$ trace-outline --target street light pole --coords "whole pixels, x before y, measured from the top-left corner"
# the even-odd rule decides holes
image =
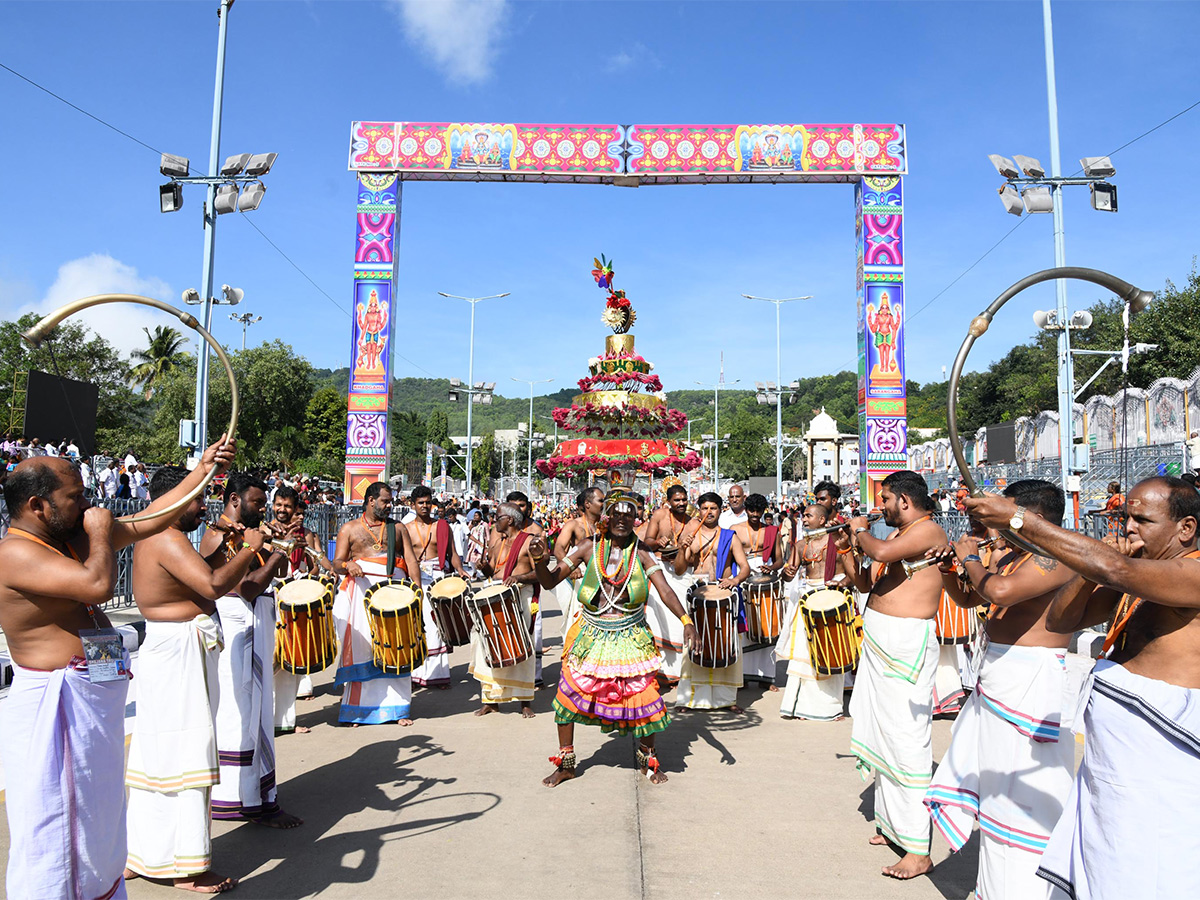
[[[777,420],[776,447],[776,501],[782,505],[782,469],[783,465],[782,452],[782,406],[783,386],[781,378],[781,336],[780,309],[783,303],[811,299],[813,295],[787,298],[772,298],[760,297],[747,294],[741,294],[747,299],[764,301],[774,303],[776,310],[776,339],[777,361],[776,396]]]
[[[239,315],[232,313],[228,316],[232,320],[241,323],[243,332],[242,339],[241,350],[245,352],[246,346],[246,332],[249,325],[254,324],[262,320],[262,316],[256,316],[248,312]]]
[[[532,450],[534,430],[534,414],[533,410],[534,386],[539,383],[551,383],[554,379],[529,380],[512,377],[514,381],[528,384],[530,388],[530,394],[528,444],[527,475],[527,493],[532,500]]]
[[[219,29],[208,175],[212,179],[218,175],[220,160],[220,142],[222,119],[223,91],[228,15],[234,0],[219,0]],[[215,202],[218,184],[210,182],[207,186],[204,214],[204,243],[201,284],[202,322],[204,329],[211,332],[214,278],[215,232],[216,217]],[[197,424],[197,445],[193,452],[197,463],[208,444],[207,431],[209,350],[203,340],[197,340],[197,374],[194,416]]]
[[[1073,447],[1073,363],[1070,345],[1069,329],[1063,328],[1058,334],[1057,349],[1059,359],[1058,370],[1058,397],[1061,483],[1063,490],[1067,491],[1071,455]],[[1050,139],[1050,162],[1052,179],[1061,177],[1058,117],[1051,8],[1050,0],[1043,0],[1043,15]],[[1056,183],[1053,187],[1053,218],[1055,267],[1065,267],[1065,242],[1063,218],[1062,185]],[[1056,282],[1056,293],[1058,321],[1065,324],[1069,319],[1066,281],[1060,278]]]
[[[509,296],[510,292],[506,292],[491,296],[473,298],[454,295],[439,291],[439,295],[449,299],[459,299],[470,303],[471,310],[469,346],[468,389],[474,390],[473,371],[473,347],[475,316],[475,305],[482,300],[491,299],[497,299]],[[468,392],[466,471],[467,493],[471,493],[473,482],[472,455],[472,409],[474,402],[474,394]]]
[[[707,384],[696,381],[696,385],[707,388],[711,387],[714,391],[714,443],[713,466],[714,480],[716,487],[716,493],[720,494],[719,467],[719,445],[721,438],[719,427],[719,393],[721,389],[729,387],[740,382],[740,378],[729,382],[725,382],[722,362],[719,380],[716,384]]]

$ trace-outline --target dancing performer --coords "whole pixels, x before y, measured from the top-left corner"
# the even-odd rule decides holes
[[[863,650],[849,707],[853,722],[851,749],[865,778],[875,773],[874,811],[878,833],[869,842],[875,845],[891,843],[906,852],[898,863],[882,868],[885,875],[904,880],[930,871],[930,818],[922,802],[932,776],[932,689],[938,654],[934,623],[941,592],[941,578],[935,567],[922,570],[906,580],[901,561],[923,559],[928,550],[946,545],[946,534],[932,519],[932,506],[923,477],[903,469],[883,479],[879,496],[886,524],[897,529],[883,541],[870,535],[865,516],[850,519],[851,537],[844,529],[836,532],[838,550],[849,551],[852,543],[874,563],[870,568],[860,566],[856,555],[844,551],[839,558],[857,589],[870,594],[863,616]]]
[[[248,575],[232,590],[215,601],[224,639],[217,666],[220,696],[215,722],[220,781],[213,787],[211,801],[212,818],[227,820],[248,820],[278,828],[293,828],[303,823],[299,818],[282,812],[277,801],[274,743],[273,681],[269,681],[275,641],[275,600],[271,582],[287,565],[287,555],[278,549],[268,554],[256,553]],[[201,539],[200,552],[212,568],[223,567],[245,548],[244,530],[262,528],[274,536],[263,520],[267,487],[262,481],[246,473],[234,473],[225,481],[224,510],[217,525],[207,530]]]
[[[812,667],[805,619],[800,606],[800,597],[809,589],[825,586],[826,554],[832,552],[836,559],[837,550],[829,551],[827,535],[821,535],[794,542],[783,574],[790,587],[797,586],[794,594],[789,589],[790,601],[775,652],[779,658],[788,660],[786,684],[780,698],[780,717],[829,721],[844,719],[844,674],[821,675]],[[824,505],[814,503],[807,506],[802,514],[802,525],[805,530],[818,529],[827,523],[828,511]],[[843,572],[830,585],[841,584],[845,577]]]
[[[35,456],[19,463],[8,475],[3,489],[11,525],[0,545],[0,622],[12,660],[14,679],[0,710],[0,750],[5,772],[5,806],[9,828],[7,896],[43,900],[126,897],[122,875],[126,858],[124,766],[124,717],[128,688],[129,659],[104,612],[94,608],[112,599],[116,578],[116,550],[166,530],[179,514],[137,523],[117,522],[109,511],[88,506],[81,478],[68,459]],[[164,508],[185,496],[214,468],[231,464],[237,447],[218,442],[205,451],[198,466],[183,483],[149,506],[150,511]]]
[[[745,521],[734,525],[732,529],[739,539],[751,573],[781,571],[785,561],[780,558],[779,537],[779,527],[763,524],[763,517],[767,508],[767,499],[763,494],[754,493],[746,497],[744,503]],[[767,685],[769,691],[775,692],[779,690],[775,683],[775,644],[754,644],[742,633],[741,642],[743,670],[743,683],[752,681]]]
[[[277,528],[293,534],[298,545],[289,555],[285,574],[290,577],[303,572],[311,572],[314,568],[333,574],[332,566],[316,535],[304,528],[300,497],[295,489],[285,484],[277,488],[272,502],[273,522]],[[308,727],[296,725],[296,702],[298,698],[310,699],[313,695],[311,676],[294,674],[283,669],[276,658],[273,676],[274,698],[274,729],[277,736],[293,733],[309,733]],[[309,557],[314,556],[318,561],[315,568]]]
[[[690,569],[696,581],[716,582],[720,587],[734,591],[740,611],[740,593],[736,589],[751,574],[741,544],[731,529],[721,529],[717,525],[722,503],[719,494],[709,492],[698,497],[700,525],[696,531],[681,537],[682,552],[676,555],[675,570],[677,575],[683,575]],[[737,691],[742,685],[742,660],[740,654],[734,664],[719,668],[702,667],[685,654],[677,691],[676,707],[699,709],[729,708],[738,713],[743,711],[737,704]]]
[[[211,872],[210,794],[219,777],[215,717],[219,695],[218,657],[224,641],[216,612],[216,599],[234,589],[248,573],[264,543],[264,533],[251,527],[240,533],[241,547],[233,557],[214,571],[196,551],[186,535],[198,528],[205,516],[205,501],[197,496],[171,528],[144,541],[133,553],[132,585],[138,608],[146,620],[145,639],[139,648],[137,714],[134,719],[125,782],[129,789],[127,817],[128,851],[126,875],[168,880],[177,888],[216,893],[231,889],[237,881]],[[156,471],[148,486],[151,499],[158,500],[188,477],[186,468],[164,466]]]
[[[588,538],[565,559],[566,564],[551,571],[547,565],[544,539],[534,538],[530,550],[541,586],[551,590],[582,561],[588,561],[578,590],[582,611],[567,640],[554,706],[559,744],[558,754],[549,758],[556,768],[542,783],[553,788],[576,775],[577,759],[573,743],[575,723],[598,725],[604,733],[632,734],[636,741],[637,768],[656,785],[667,780],[654,753],[655,734],[666,728],[670,720],[658,691],[655,677],[660,661],[644,616],[652,584],[667,607],[684,623],[685,643],[689,648],[696,642],[696,631],[661,573],[662,567],[649,552],[640,548],[633,533],[637,503],[631,495],[615,490],[605,497],[606,529],[593,540]]]
[[[1072,781],[1074,758],[1065,656],[1070,636],[1051,633],[1046,627],[1046,612],[1055,594],[1074,574],[1055,560],[1015,549],[1000,560],[997,572],[987,570],[978,552],[978,536],[968,534],[940,553],[946,561],[958,560],[967,580],[962,584],[955,570],[943,571],[943,588],[956,603],[974,613],[979,604],[990,604],[976,686],[954,723],[951,743],[924,798],[934,824],[956,852],[963,846],[977,822],[981,831],[976,896],[983,898],[1045,896],[1046,886],[1035,873],[1051,831],[1060,817]],[[1038,479],[1012,482],[1003,493],[1032,513],[1053,521],[1062,521],[1065,500],[1059,487]]]
[[[562,565],[567,555],[586,540],[595,539],[603,507],[603,492],[599,487],[590,486],[579,493],[576,499],[577,516],[566,523],[554,543],[553,550],[557,565]],[[563,620],[562,634],[564,638],[580,612],[575,598],[578,579],[566,578],[559,582],[555,590]]]
[[[682,603],[695,577],[689,572],[677,574],[674,566],[676,555],[680,553],[685,532],[691,537],[701,525],[689,515],[687,489],[677,482],[666,489],[667,505],[651,514],[646,545],[656,552],[663,565],[662,574],[677,600]],[[660,674],[671,686],[678,682],[682,671],[683,655],[683,630],[678,617],[671,613],[652,586],[650,600],[646,609],[647,622],[654,636],[655,644],[663,658]]]
[[[1200,835],[1188,824],[1200,800],[1200,552],[1197,548],[1200,496],[1192,485],[1173,477],[1153,477],[1137,483],[1127,494],[1128,536],[1111,535],[1102,543],[1026,512],[1015,500],[989,495],[964,501],[969,513],[989,527],[1010,529],[1077,573],[1054,597],[1046,621],[1049,629],[1064,634],[1112,619],[1102,656],[1091,673],[1083,700],[1084,756],[1064,810],[1042,855],[1037,873],[1055,887],[1053,897],[1092,898],[1171,898],[1196,896],[1200,887],[1195,861],[1200,851]]]
[[[344,578],[334,602],[333,617],[341,649],[335,684],[344,686],[338,721],[353,726],[397,721],[402,726],[411,725],[411,676],[385,674],[373,660],[370,624],[364,604],[364,594],[376,583],[396,576],[412,578],[420,569],[406,528],[390,518],[393,497],[391,489],[384,482],[374,482],[365,490],[362,515],[342,526],[337,536],[333,566],[335,574]]]
[[[416,518],[407,525],[409,539],[420,568],[421,583],[426,595],[422,604],[424,629],[427,646],[427,658],[412,674],[412,682],[419,686],[446,689],[450,686],[449,648],[440,634],[432,613],[433,604],[428,596],[428,588],[441,575],[451,570],[464,578],[468,578],[454,543],[449,523],[444,518],[432,518],[432,490],[424,484],[413,488],[411,499]]]
[[[524,621],[533,621],[532,605],[538,585],[529,546],[530,535],[522,529],[524,518],[516,503],[506,502],[499,505],[488,553],[480,566],[484,576],[490,578],[497,576],[508,585],[520,584],[520,603]],[[473,659],[468,672],[480,682],[481,707],[474,715],[481,716],[497,711],[499,703],[515,701],[520,703],[522,718],[534,718],[532,704],[535,688],[536,666],[532,657],[514,666],[494,667],[487,664],[482,636],[476,628],[472,633]]]

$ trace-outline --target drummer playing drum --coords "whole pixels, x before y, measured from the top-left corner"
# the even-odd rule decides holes
[[[745,498],[744,507],[747,520],[734,525],[732,530],[740,541],[750,569],[756,573],[773,573],[782,569],[785,561],[779,526],[765,525],[763,519],[768,503],[767,498],[763,494],[753,493]],[[766,685],[769,691],[775,692],[779,690],[775,683],[775,673],[774,644],[756,646],[750,643],[750,638],[743,634],[743,681],[756,681]]]

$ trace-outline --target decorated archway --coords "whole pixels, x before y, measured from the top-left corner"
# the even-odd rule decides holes
[[[352,336],[344,490],[347,502],[359,502],[368,484],[387,477],[390,442],[388,411],[398,248],[403,181],[491,181],[642,186],[729,183],[849,183],[854,185],[857,261],[859,479],[863,498],[875,498],[878,483],[890,472],[907,467],[907,432],[904,357],[904,307],[903,176],[908,172],[903,124],[671,125],[353,122],[348,167],[358,175],[353,290]]]

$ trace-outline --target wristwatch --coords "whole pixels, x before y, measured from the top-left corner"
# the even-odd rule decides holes
[[[854,530],[855,535],[870,531],[869,527],[860,527]]]
[[[1021,506],[1018,506],[1016,512],[1010,520],[1009,525],[1010,529],[1015,532],[1020,530],[1024,523],[1024,519],[1026,512],[1025,508]]]

